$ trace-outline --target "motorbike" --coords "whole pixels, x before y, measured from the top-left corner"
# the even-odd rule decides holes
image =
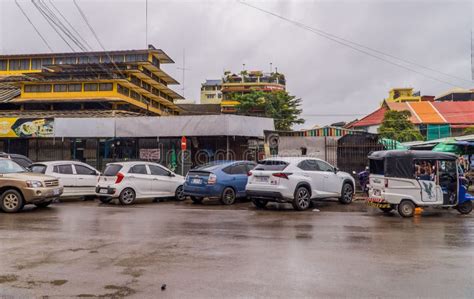
[[[363,193],[368,194],[369,188],[368,189],[369,179],[369,167],[366,167],[365,170],[364,170],[360,172],[353,171],[353,174],[358,177],[359,184]]]

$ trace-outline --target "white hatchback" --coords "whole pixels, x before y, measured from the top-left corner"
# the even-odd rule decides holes
[[[340,203],[347,204],[352,202],[354,192],[355,182],[351,175],[341,171],[324,161],[319,159],[307,157],[280,157],[263,160],[254,169],[249,172],[249,176],[246,188],[246,194],[258,208],[264,208],[269,201],[292,203],[295,210],[305,210],[311,205],[311,199],[332,198],[339,198]]]
[[[113,199],[118,198],[119,202],[124,205],[131,205],[136,199],[147,198],[174,197],[181,202],[186,198],[183,193],[183,185],[185,180],[183,176],[177,174],[157,163],[137,161],[138,162],[114,162],[107,165],[102,176],[100,176],[96,189],[96,192],[102,202],[107,203]]]
[[[35,173],[42,173],[51,176],[56,177],[64,188],[64,191],[61,197],[95,197],[96,194],[95,189],[100,173],[94,168],[85,163],[74,161],[52,161],[48,162],[41,162],[30,164],[29,169]]]

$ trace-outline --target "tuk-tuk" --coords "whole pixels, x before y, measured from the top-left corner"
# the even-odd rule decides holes
[[[472,210],[472,201],[474,197],[467,193],[467,188],[460,182],[458,162],[455,154],[450,153],[427,151],[395,150],[372,152],[369,156],[369,196],[367,200],[367,205],[381,209],[385,213],[389,213],[396,208],[402,217],[412,217],[416,207],[429,207],[454,208],[462,214],[469,214]]]

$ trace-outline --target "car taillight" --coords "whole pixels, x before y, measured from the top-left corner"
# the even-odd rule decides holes
[[[384,181],[385,185],[385,188],[388,188],[388,179],[385,179]]]
[[[285,179],[289,179],[289,175],[290,177],[291,173],[285,173],[281,172],[279,173],[273,173],[272,175],[275,177],[283,178]]]
[[[123,174],[119,172],[117,175],[117,177],[115,183],[115,184],[119,184],[124,178],[124,174]]]
[[[250,171],[248,171],[247,176],[251,176],[252,174],[252,172]]]
[[[215,174],[211,173],[208,178],[208,182],[207,183],[208,185],[212,185],[216,183],[217,181],[217,176]]]

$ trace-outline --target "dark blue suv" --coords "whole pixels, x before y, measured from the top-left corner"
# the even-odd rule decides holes
[[[190,197],[194,203],[201,203],[204,198],[220,198],[221,203],[227,205],[233,204],[237,198],[246,196],[245,188],[247,182],[248,172],[256,166],[256,162],[246,161],[216,161],[200,166],[189,171],[186,177],[183,190],[185,195]]]

